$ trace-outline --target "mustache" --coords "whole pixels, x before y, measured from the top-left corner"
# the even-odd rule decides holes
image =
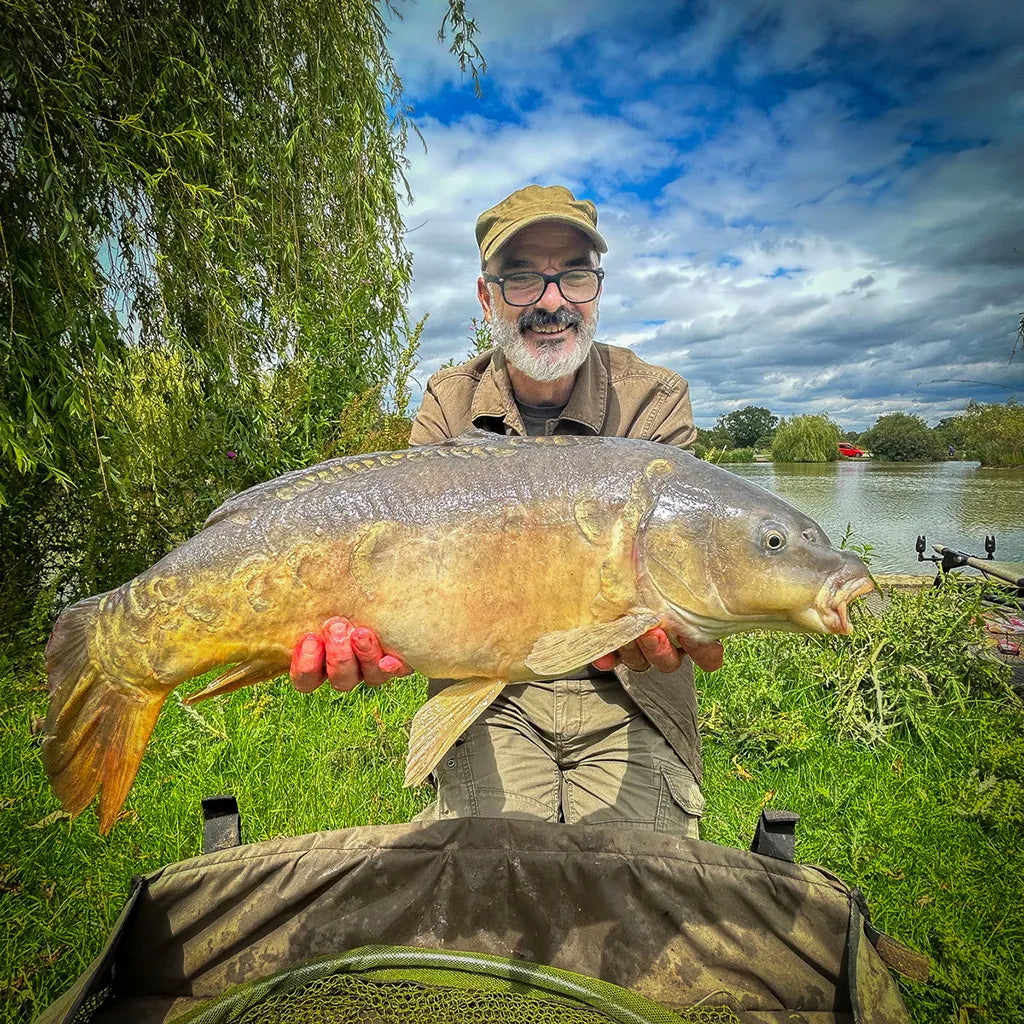
[[[537,309],[526,311],[518,316],[517,325],[520,332],[539,327],[549,327],[556,326],[562,329],[569,327],[578,327],[584,322],[581,313],[560,306],[556,311],[537,310]]]

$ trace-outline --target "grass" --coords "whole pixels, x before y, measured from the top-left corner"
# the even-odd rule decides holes
[[[725,668],[700,680],[708,808],[701,837],[728,846],[748,847],[760,808],[768,804],[799,812],[797,860],[822,864],[866,893],[875,924],[933,958],[929,984],[899,983],[915,1023],[1019,1022],[1024,1016],[1024,853],[1024,716],[993,665],[965,653],[981,641],[976,592],[924,590],[912,596],[895,595],[884,616],[861,615],[855,638],[752,635],[729,640]],[[333,828],[409,820],[429,799],[428,790],[406,791],[400,786],[408,723],[424,695],[422,679],[341,696],[325,688],[306,698],[279,681],[188,709],[172,695],[161,717],[121,820],[108,838],[100,837],[91,811],[70,822],[49,791],[39,762],[37,728],[46,700],[38,645],[29,657],[0,663],[0,1004],[0,1022],[28,1022],[77,976],[97,952],[126,896],[131,876],[200,852],[200,798],[223,791],[238,796],[246,841]]]

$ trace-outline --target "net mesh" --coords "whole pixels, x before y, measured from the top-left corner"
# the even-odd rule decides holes
[[[238,987],[174,1020],[173,1024],[395,1024],[415,1021],[419,1024],[740,1024],[735,1012],[725,1007],[703,1006],[674,1012],[634,993],[591,977],[492,956],[394,947],[368,947],[337,958],[305,964],[265,979]]]
[[[599,1012],[572,1007],[548,1000],[497,992],[472,993],[461,989],[396,982],[376,982],[340,975],[308,985],[300,991],[269,998],[236,1017],[238,1024],[267,1024],[286,1021],[302,1024],[326,1022],[349,1022],[353,1024],[391,1024],[395,1022],[421,1021],[425,1024],[494,1024],[501,1022],[529,1024],[611,1024],[612,1019]]]

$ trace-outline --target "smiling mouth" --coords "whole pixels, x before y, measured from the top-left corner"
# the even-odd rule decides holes
[[[582,316],[574,311],[560,307],[557,311],[533,310],[523,314],[519,319],[518,326],[521,335],[525,335],[528,331],[536,336],[550,337],[553,341],[564,335],[571,329],[577,329],[583,322]]]
[[[562,334],[569,330],[574,325],[555,325],[541,326],[532,326],[527,329],[533,333],[543,335],[550,335],[552,336]]]

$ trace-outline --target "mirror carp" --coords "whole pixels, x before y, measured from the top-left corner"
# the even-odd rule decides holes
[[[172,689],[216,667],[232,666],[187,702],[195,702],[285,674],[298,639],[336,614],[376,630],[383,645],[426,676],[456,680],[422,707],[412,722],[406,785],[421,783],[455,740],[509,682],[560,678],[662,624],[673,640],[702,643],[752,628],[849,634],[848,603],[874,586],[863,563],[852,552],[836,550],[818,525],[774,494],[680,449],[644,440],[567,436],[516,439],[475,431],[438,445],[335,459],[241,491],[212,513],[201,531],[127,584],[72,605],[59,617],[45,651],[50,698],[41,756],[53,789],[67,810],[76,816],[99,794],[100,830],[109,831],[126,799],[163,702]]]

